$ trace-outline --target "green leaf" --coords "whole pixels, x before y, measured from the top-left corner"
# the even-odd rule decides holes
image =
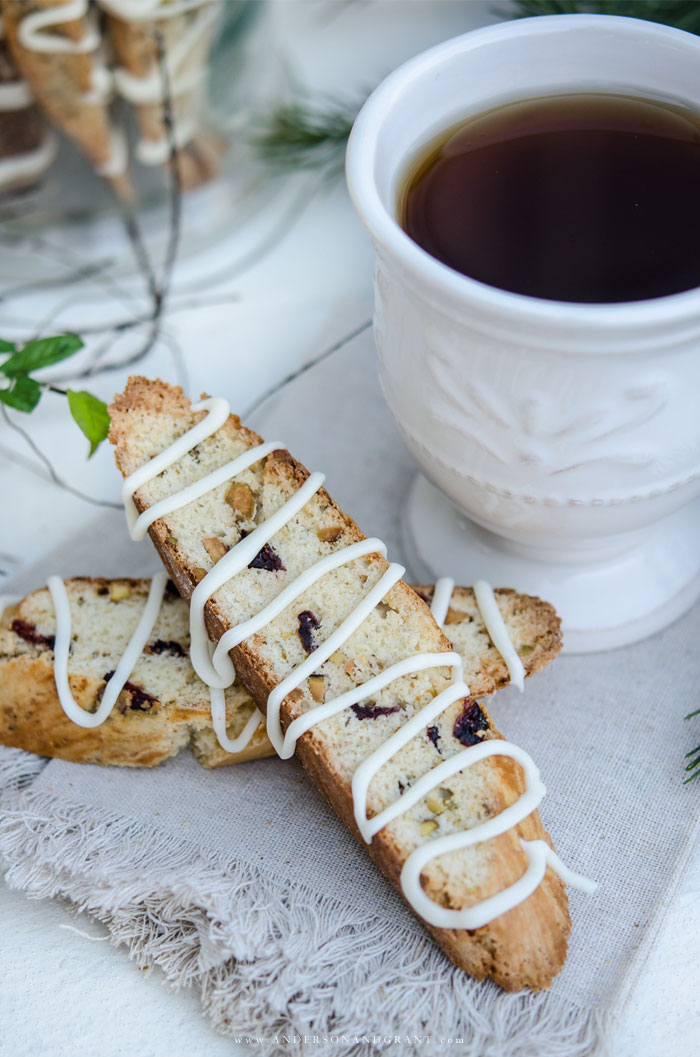
[[[36,340],[25,344],[21,350],[15,352],[0,365],[0,370],[8,377],[18,376],[59,362],[69,357],[83,347],[83,343],[80,338],[72,334],[63,334]]]
[[[25,413],[31,412],[36,406],[41,396],[41,388],[38,382],[24,374],[13,379],[11,386],[5,389],[0,389],[0,401],[8,406]]]
[[[16,350],[16,345],[10,342],[0,338],[0,352],[14,353]]]
[[[110,420],[106,404],[98,398],[86,391],[75,391],[68,389],[67,396],[69,407],[73,418],[90,443],[89,458],[93,454],[98,446],[108,435]]]

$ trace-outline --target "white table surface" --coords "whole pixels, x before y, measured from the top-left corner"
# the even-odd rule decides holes
[[[0,884],[0,1056],[100,1057],[210,1057],[252,1050],[215,1034],[201,1014],[196,994],[169,992],[159,970],[140,971],[105,939],[105,929],[81,918],[76,922],[61,904],[32,901]],[[237,280],[238,300],[233,304],[177,314],[167,324],[185,350],[191,390],[227,391],[241,409],[273,382],[336,341],[371,315],[372,250],[341,185],[317,197],[274,249]],[[394,0],[325,4],[317,0],[280,0],[271,7],[269,18],[297,79],[310,88],[359,97],[400,61],[436,42],[492,19],[493,3],[432,0]],[[613,1048],[617,1057],[673,1057],[700,1042],[700,967],[696,944],[700,931],[700,859],[698,855],[617,1031]],[[91,508],[26,472],[0,451],[0,495],[18,497],[0,525],[0,551],[15,555],[19,564],[29,564],[45,550],[67,538],[94,513]],[[47,402],[33,428],[39,444],[49,443],[56,465],[80,487],[101,498],[116,498],[118,486],[107,444],[89,464],[84,461],[84,442],[60,406]],[[230,261],[242,250],[235,234],[182,263],[176,278],[184,282]],[[94,385],[106,398],[121,384],[122,376],[114,375]],[[46,305],[38,298],[21,306],[40,319]],[[156,354],[146,370],[167,372],[169,361]],[[265,217],[259,217],[256,228],[264,230]]]

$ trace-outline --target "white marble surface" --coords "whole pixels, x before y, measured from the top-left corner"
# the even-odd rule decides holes
[[[84,919],[74,920],[60,904],[31,901],[0,884],[0,1057],[90,1057],[97,1052],[104,1057],[194,1057],[252,1051],[214,1034],[200,1013],[196,995],[168,991],[158,971],[142,972],[108,942],[96,942],[61,926],[69,924],[96,938],[105,932]],[[347,333],[371,315],[371,248],[342,188],[317,196],[274,250],[237,280],[238,301],[227,306],[180,313],[167,323],[186,351],[191,390],[228,391],[242,408],[270,384]],[[398,62],[432,43],[490,19],[488,3],[433,0],[377,0],[373,3],[333,4],[280,0],[272,9],[273,23],[298,80],[316,90],[343,88],[359,96]],[[700,929],[700,855],[672,906],[654,952],[621,1021],[612,1047],[617,1057],[669,1057],[691,1051],[700,1038],[700,971],[696,945]],[[0,494],[18,498],[1,516],[0,547],[24,563],[35,559],[48,546],[69,537],[92,510],[39,479],[29,476],[0,451]],[[36,435],[40,443],[49,443],[57,465],[64,471],[69,467],[78,485],[97,497],[115,498],[118,487],[107,446],[89,463],[84,462],[84,442],[58,405],[46,404]],[[230,261],[243,251],[234,236],[181,266],[176,281],[184,283]],[[94,386],[107,397],[123,379],[114,374]],[[169,372],[167,355],[156,353],[147,370]],[[24,303],[23,310],[41,318],[42,303]]]

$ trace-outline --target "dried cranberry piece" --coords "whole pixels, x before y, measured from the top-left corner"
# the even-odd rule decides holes
[[[129,681],[124,683],[123,690],[127,691],[130,695],[131,699],[128,706],[117,706],[119,711],[123,713],[128,708],[129,710],[147,712],[151,709],[153,705],[158,703],[158,699],[147,691],[142,687]],[[104,681],[108,682],[110,678],[114,675],[114,671],[109,671],[103,677]]]
[[[250,563],[248,568],[255,569],[263,569],[269,571],[287,571],[280,557],[270,544],[266,543]]]
[[[160,654],[167,652],[174,656],[181,657],[185,657],[186,653],[180,643],[174,640],[167,640],[158,639],[145,647],[146,654]]]
[[[37,631],[36,625],[22,619],[14,619],[11,626],[13,632],[32,645],[53,649],[55,644],[55,636],[47,636],[43,635]]]
[[[427,735],[429,739],[433,744],[439,753],[440,751],[438,743],[440,738],[440,734],[439,730],[437,726],[432,726],[427,729]]]
[[[374,701],[366,701],[368,702],[351,705],[351,708],[358,719],[365,719],[369,718],[373,719],[400,711],[400,706],[377,706]]]
[[[298,633],[305,650],[309,654],[315,650],[316,644],[314,632],[320,627],[320,623],[312,611],[308,610],[301,612],[298,616],[299,626]]]
[[[489,722],[476,701],[470,698],[465,698],[463,711],[454,724],[453,733],[455,738],[462,744],[466,746],[471,746],[479,743],[483,738],[479,736],[479,732],[489,730]]]

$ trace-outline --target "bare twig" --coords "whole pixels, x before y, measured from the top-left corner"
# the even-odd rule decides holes
[[[38,252],[46,258],[57,262],[64,266],[67,258],[75,261],[76,270],[89,264],[90,260],[86,261],[81,253],[65,244],[55,245],[47,236],[34,233],[28,238],[25,233],[16,233],[0,230],[0,241],[14,245],[24,240],[31,247],[33,252]],[[126,305],[133,301],[136,295],[112,276],[102,272],[92,278]],[[68,276],[63,276],[64,283],[70,281],[70,272]],[[117,259],[113,258],[111,262],[113,266],[117,264]]]
[[[300,367],[283,378],[265,391],[250,405],[246,408],[241,417],[245,419],[255,411],[270,398],[310,370],[341,350],[355,338],[371,327],[372,319],[365,321],[354,328],[331,346],[305,363]]]
[[[31,460],[23,459],[19,454],[6,448],[0,447],[3,452],[11,458],[23,464],[31,472],[45,479],[48,477],[54,484],[84,501],[96,506],[105,507],[115,509],[121,509],[121,504],[105,500],[99,500],[77,489],[60,476],[47,456],[42,452],[29,433],[12,420],[5,407],[0,405],[0,411],[7,425],[20,436],[44,467],[46,472],[42,473]]]
[[[112,266],[114,262],[111,258],[106,258],[90,264],[84,264],[77,267],[66,276],[47,278],[30,282],[21,283],[6,289],[0,294],[0,303],[6,303],[13,298],[24,296],[28,296],[40,291],[57,287],[62,287],[68,282],[78,282],[84,279],[93,278]]]
[[[178,158],[169,74],[164,37],[160,31],[155,32],[158,59],[163,90],[163,122],[168,142],[170,178],[169,195],[169,205],[170,221],[168,231],[168,239],[159,291],[158,307],[161,312],[169,292],[180,240],[182,212],[182,191],[179,158]]]

